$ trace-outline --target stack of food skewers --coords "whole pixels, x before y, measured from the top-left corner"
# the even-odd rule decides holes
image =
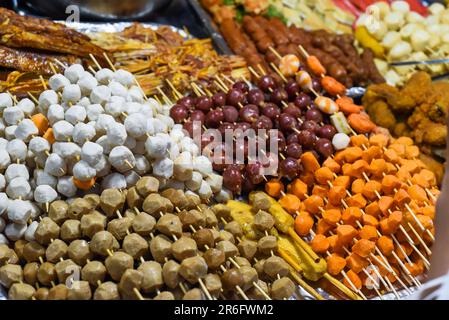
[[[329,75],[317,58],[299,46],[297,55],[282,55],[274,48],[269,49],[277,58],[269,70],[259,65],[250,69],[257,86],[245,78],[232,78],[217,72],[213,87],[191,82],[191,93],[185,97],[170,81],[166,81],[177,101],[173,103],[164,91],[154,99],[146,97],[132,74],[115,67],[106,54],[102,58],[112,69],[106,68],[92,55],[93,65],[87,71],[80,65],[66,65],[58,60],[54,61],[65,74],[55,74],[41,85],[50,88],[37,97],[19,100],[8,92],[1,95],[4,142],[6,153],[2,155],[2,222],[0,283],[7,288],[11,299],[175,299],[287,299],[298,294],[296,285],[316,299],[324,298],[314,287],[320,282],[333,297],[364,299],[390,292],[397,298],[421,285],[420,275],[427,269],[433,235],[434,204],[439,191],[434,174],[418,159],[419,151],[410,139],[401,138],[394,140],[370,121],[369,116],[345,94],[346,87]],[[188,135],[193,131],[194,121],[200,122],[200,129],[279,129],[276,139],[280,150],[266,155],[270,164],[279,163],[279,174],[264,175],[263,165],[247,157],[243,163],[214,163],[201,152],[209,153],[208,140],[196,145]],[[248,141],[239,143],[237,135],[234,142],[211,151],[240,150],[244,155]],[[81,279],[71,279],[69,270],[80,270]],[[266,191],[249,192],[259,186]],[[231,200],[232,195],[248,197]]]

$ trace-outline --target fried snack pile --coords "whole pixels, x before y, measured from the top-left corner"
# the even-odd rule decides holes
[[[436,186],[436,176],[417,158],[419,151],[410,138],[389,139],[383,135],[373,135],[369,138],[361,135],[351,137],[351,146],[328,158],[322,166],[309,160],[304,164],[306,171],[285,188],[280,182],[271,181],[278,184],[278,189],[266,188],[268,194],[278,198],[279,204],[295,218],[295,231],[302,237],[311,237],[311,247],[316,253],[326,257],[328,273],[338,277],[352,290],[358,293],[373,294],[372,285],[373,266],[377,267],[375,274],[380,281],[380,290],[393,291],[390,283],[398,287],[403,287],[401,281],[407,283],[417,283],[415,277],[423,273],[428,266],[429,248],[433,240],[434,229],[435,199],[439,192]]]
[[[172,91],[165,80],[169,80],[181,92],[187,91],[190,87],[190,83],[195,82],[210,85],[215,75],[219,73],[235,78],[249,78],[249,73],[246,67],[246,62],[239,56],[221,56],[213,49],[211,39],[184,39],[169,27],[163,26],[154,31],[135,22],[133,25],[118,33],[100,33],[90,34],[94,43],[105,49],[114,58],[116,67],[124,69],[135,74],[144,91],[148,95],[159,94],[157,88],[161,87],[166,93]]]
[[[34,232],[29,234],[26,240],[18,240],[10,245],[0,244],[0,284],[8,289],[9,299],[62,300],[96,300],[141,299],[169,300],[178,299],[189,300],[218,299],[287,299],[297,295],[297,288],[292,279],[308,288],[317,297],[321,296],[306,285],[285,260],[275,254],[278,247],[273,218],[266,212],[253,213],[249,205],[231,202],[229,206],[221,204],[210,206],[202,204],[198,197],[175,189],[167,189],[159,194],[148,188],[145,176],[132,188],[125,190],[107,189],[100,195],[88,194],[81,198],[74,198],[69,202],[58,200],[52,203],[47,216],[41,219]],[[246,215],[245,222],[237,218]]]
[[[363,98],[363,103],[368,113],[373,121],[380,126],[387,128],[396,136],[408,136],[412,138],[425,154],[432,155],[433,149],[444,149],[446,145],[446,140],[447,132],[446,121],[449,104],[449,84],[445,82],[432,82],[429,74],[425,72],[415,72],[402,88],[398,88],[385,84],[373,85],[369,86]],[[436,166],[436,172],[439,180],[442,178],[443,168]]]

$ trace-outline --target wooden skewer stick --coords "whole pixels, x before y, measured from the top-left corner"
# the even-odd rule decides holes
[[[107,52],[103,52],[103,55],[111,68],[114,71],[116,71],[116,69],[109,57],[106,53]]]
[[[268,48],[278,59],[282,59],[282,57],[279,53],[279,52],[276,51],[273,47],[269,46]]]
[[[165,102],[170,105],[173,105],[172,101],[168,98],[168,97],[163,91],[160,87],[159,85],[157,88],[156,86],[156,88],[162,96]]]
[[[62,63],[59,59],[54,59],[55,63],[57,63],[63,70],[67,68],[67,66]]]
[[[102,68],[100,64],[99,64],[97,60],[93,55],[93,54],[90,53],[89,56],[94,63],[98,69],[99,70],[103,69]]]
[[[175,87],[172,82],[168,79],[166,79],[166,81],[172,90],[173,92],[174,97],[175,95],[175,99],[179,99],[183,97],[183,96]]]

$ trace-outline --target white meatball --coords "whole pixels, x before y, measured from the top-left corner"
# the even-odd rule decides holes
[[[104,113],[104,111],[103,107],[99,104],[92,104],[86,107],[87,115],[89,121],[97,121],[100,114]]]
[[[87,115],[86,110],[85,108],[79,105],[75,105],[71,107],[65,112],[65,120],[69,122],[74,125],[85,120]]]
[[[76,195],[77,189],[73,182],[73,178],[69,176],[63,176],[65,177],[61,177],[58,179],[57,190],[59,193],[67,197],[72,197]]]
[[[182,130],[172,129],[170,133],[170,138],[171,138],[173,142],[177,143],[181,141],[185,136],[185,135]]]
[[[6,186],[6,180],[3,174],[0,174],[0,192],[3,192]]]
[[[153,108],[150,104],[146,103],[145,103],[141,105],[140,113],[146,117],[147,118],[153,118],[155,113]]]
[[[220,191],[222,189],[223,181],[223,177],[220,175],[213,173],[207,176],[206,181],[209,185],[212,191],[212,192],[216,193]]]
[[[29,180],[29,173],[27,167],[25,166],[26,165],[13,163],[6,169],[5,174],[5,178],[8,183],[10,183],[13,179],[18,177],[22,177],[27,180]]]
[[[223,189],[216,193],[214,198],[215,198],[216,201],[221,203],[225,203],[230,200],[232,199],[232,192],[226,189]]]
[[[10,156],[12,162],[16,162],[17,160],[21,161],[25,161],[27,154],[27,147],[25,143],[21,140],[17,139],[15,139],[8,142],[6,149]]]
[[[127,188],[130,188],[136,185],[137,181],[142,177],[133,170],[131,170],[125,173],[124,172],[125,179],[127,183]]]
[[[3,244],[8,245],[9,243],[8,239],[1,233],[0,234],[0,244]]]
[[[25,179],[22,177],[18,177],[13,179],[9,182],[9,183],[6,189],[6,194],[12,199],[25,198],[30,193],[31,189],[31,187],[27,179]]]
[[[124,125],[120,123],[116,122],[114,122],[108,127],[106,131],[109,144],[112,146],[119,146],[124,144],[126,140],[127,136],[126,130]]]
[[[39,107],[41,111],[46,111],[50,105],[54,104],[58,104],[58,96],[56,92],[52,90],[46,90],[40,94],[39,99]]]
[[[168,129],[164,122],[163,123],[160,119],[154,118],[149,118],[148,121],[147,125],[148,131],[151,135],[154,135],[158,133],[164,133],[168,131]]]
[[[164,123],[167,128],[171,129],[174,125],[175,124],[173,119],[169,116],[164,115],[160,114],[159,114],[155,116],[157,117],[156,118],[160,120]]]
[[[81,77],[84,73],[85,71],[82,65],[78,64],[73,64],[65,69],[64,74],[67,79],[73,84],[77,83],[77,82]]]
[[[24,118],[24,114],[22,110],[21,109],[14,106],[15,107],[8,107],[3,110],[3,118],[7,125],[17,125]]]
[[[9,126],[5,128],[4,133],[5,138],[8,140],[12,140],[16,138],[15,135],[15,131],[17,127],[16,125],[12,125],[14,126]]]
[[[349,146],[350,141],[350,137],[347,134],[343,133],[338,133],[333,137],[332,142],[333,145],[336,150],[340,150],[344,149]]]
[[[48,83],[50,88],[55,91],[58,91],[66,86],[70,85],[70,80],[65,77],[64,75],[60,74],[56,74],[52,76],[49,79]]]
[[[0,149],[0,170],[4,170],[5,169],[10,165],[11,161],[10,157],[7,151],[3,149]]]
[[[56,177],[62,177],[67,171],[67,166],[63,158],[58,155],[59,154],[53,153],[46,159],[44,170],[48,173]]]
[[[213,193],[211,188],[209,184],[205,181],[203,180],[200,187],[197,192],[201,199],[208,199],[212,197]]]
[[[95,137],[96,133],[94,126],[93,126],[89,124],[82,123],[78,123],[74,126],[73,135],[73,141],[82,146],[85,142],[92,140]]]
[[[87,162],[89,165],[94,166],[100,161],[103,155],[103,147],[100,145],[96,143],[90,142],[86,142],[83,146],[81,150],[81,159]]]
[[[24,236],[25,240],[30,241],[28,242],[35,241],[35,232],[39,224],[37,221],[33,221],[27,228],[24,234]]]
[[[56,141],[67,141],[72,138],[73,131],[74,127],[72,124],[67,121],[63,120],[56,122],[53,126],[53,133]]]
[[[142,108],[142,104],[135,102],[126,102],[125,105],[125,112],[129,115],[137,113],[140,113]]]
[[[54,201],[58,197],[57,193],[51,186],[47,185],[41,185],[37,186],[34,192],[34,198],[36,202],[41,203],[49,203]]]
[[[120,69],[114,72],[114,80],[117,81],[123,85],[127,87],[129,87],[135,83],[135,79],[133,75],[129,72],[125,70],[121,69]]]
[[[173,170],[174,174],[174,178],[175,178],[180,181],[187,181],[191,179],[192,177],[193,170],[193,166],[192,155],[188,152],[184,152],[175,158],[174,163],[174,168]]]
[[[140,88],[136,86],[132,86],[129,90],[127,96],[127,101],[131,101],[141,103],[143,103],[144,99],[144,97],[141,89]]]
[[[0,216],[1,216],[6,212],[10,201],[6,193],[0,193]]]
[[[90,95],[90,99],[92,103],[104,105],[110,98],[111,96],[111,91],[108,86],[100,85],[102,86],[95,87],[92,91]]]
[[[127,185],[124,175],[117,173],[113,173],[104,177],[101,185],[102,189],[109,189],[113,188],[118,189],[126,189]]]
[[[76,143],[70,142],[56,142],[52,145],[53,151],[54,153],[58,154],[61,158],[70,160],[71,159],[78,159],[81,153],[81,149]]]
[[[145,143],[145,147],[148,154],[151,158],[160,159],[168,156],[168,151],[170,147],[171,140],[164,135],[163,135],[157,134],[159,135],[147,137],[148,138]]]
[[[117,96],[112,96],[106,104],[104,109],[106,113],[111,115],[115,117],[120,117],[122,114],[122,112],[126,112],[125,104],[125,100],[123,97]]]
[[[127,88],[120,83],[116,81],[111,81],[108,85],[108,86],[111,90],[111,94],[114,96],[119,96],[125,98],[127,97],[128,92]]]
[[[81,91],[82,95],[90,95],[91,91],[98,85],[98,81],[97,80],[92,74],[88,72],[84,72],[82,77],[79,79],[77,83]]]
[[[71,84],[69,85],[64,87],[62,94],[62,98],[65,103],[70,104],[74,104],[78,102],[81,98],[81,90],[78,84]]]
[[[193,166],[194,170],[199,172],[204,176],[202,177],[206,177],[211,174],[212,174],[213,170],[212,168],[212,164],[208,158],[209,157],[203,156],[198,156],[193,159]]]
[[[139,113],[129,115],[124,122],[125,128],[129,135],[135,138],[139,138],[143,136],[147,133],[147,119]]]
[[[103,153],[105,154],[109,154],[113,147],[109,142],[109,141],[106,135],[99,137],[96,141],[96,143],[100,145],[103,149]]]
[[[88,181],[94,177],[96,176],[96,170],[92,167],[86,162],[86,161],[82,160],[78,162],[77,162],[73,168],[73,175],[77,180],[82,181]]]
[[[135,155],[136,164],[134,169],[139,175],[143,175],[147,173],[150,169],[151,168],[150,164],[144,155],[136,154]]]
[[[193,191],[197,191],[201,186],[202,180],[203,182],[202,175],[198,172],[193,172],[190,180],[186,181],[185,183],[187,187],[188,188]]]
[[[99,114],[95,124],[95,128],[97,133],[106,133],[107,129],[112,125],[115,123],[115,119],[110,115],[106,114]]]
[[[174,164],[172,160],[168,158],[164,158],[160,159],[157,159],[153,164],[153,174],[159,177],[165,178],[167,179],[173,176],[173,168]]]
[[[35,105],[30,99],[26,98],[24,98],[19,101],[16,106],[17,107],[21,109],[25,116],[29,117],[33,115],[35,110]]]
[[[112,166],[118,171],[122,173],[134,168],[135,164],[135,159],[133,153],[127,148],[123,146],[117,146],[112,149],[109,155],[109,161]]]
[[[29,150],[35,154],[36,155],[41,153],[45,153],[45,152],[50,150],[50,143],[44,138],[38,136],[32,138],[29,143]]]
[[[9,240],[14,241],[20,240],[23,236],[27,228],[27,225],[25,224],[21,224],[11,223],[7,225],[4,232],[6,236]]]
[[[105,68],[103,68],[96,72],[95,77],[99,83],[103,85],[107,85],[114,77],[114,73],[112,70]]]
[[[86,110],[88,106],[91,105],[90,99],[87,97],[82,97],[78,102],[77,104],[82,106],[86,108]]]
[[[37,186],[42,185],[48,185],[52,187],[52,188],[56,188],[57,182],[58,182],[57,178],[49,174],[43,170],[42,170],[38,169],[40,170],[35,170],[34,174],[36,183]]]
[[[13,102],[10,94],[6,93],[0,93],[0,111],[8,107],[11,107],[13,104]]]
[[[103,155],[98,163],[95,164],[94,167],[97,172],[96,175],[98,177],[103,177],[109,174],[111,170],[111,166],[109,162],[107,157]]]
[[[15,136],[19,139],[24,141],[28,141],[31,137],[38,134],[39,132],[38,128],[36,126],[32,120],[28,119],[23,119],[18,125],[15,131]]]
[[[180,141],[179,145],[181,146],[181,152],[187,151],[191,153],[194,157],[195,156],[199,155],[200,151],[198,146],[195,143],[190,137],[185,137]]]
[[[61,120],[64,120],[64,109],[61,105],[57,104],[53,104],[49,106],[47,114],[47,118],[48,118],[50,125],[55,125],[53,124]]]

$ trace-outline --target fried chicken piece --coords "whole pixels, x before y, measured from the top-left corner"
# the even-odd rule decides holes
[[[366,110],[372,120],[378,125],[385,128],[392,130],[396,124],[397,120],[394,114],[390,109],[388,105],[384,100],[378,100],[373,103],[366,106]]]

